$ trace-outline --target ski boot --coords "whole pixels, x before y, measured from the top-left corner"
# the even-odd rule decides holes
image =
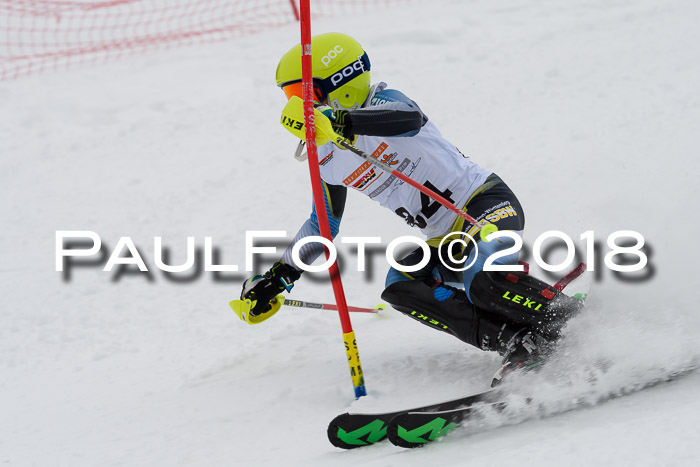
[[[533,332],[527,328],[523,328],[514,335],[509,341],[503,354],[502,367],[494,374],[491,384],[491,388],[501,384],[504,379],[507,375],[516,371],[520,371],[524,372],[539,369],[546,359],[551,353],[555,341],[549,340],[540,335]]]

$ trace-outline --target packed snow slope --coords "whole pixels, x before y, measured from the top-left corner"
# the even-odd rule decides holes
[[[595,270],[571,285],[571,291],[591,289],[587,310],[569,324],[559,356],[540,373],[511,380],[514,391],[537,401],[458,429],[441,442],[421,450],[405,451],[387,444],[344,453],[326,442],[326,422],[342,411],[384,410],[443,400],[485,388],[500,360],[391,311],[385,319],[353,315],[369,396],[354,402],[336,313],[286,308],[266,323],[251,327],[239,321],[228,307],[248,273],[192,272],[168,275],[155,268],[154,237],[162,237],[172,265],[185,262],[187,237],[212,237],[220,263],[245,265],[245,231],[285,230],[290,238],[310,213],[311,195],[307,167],[291,158],[296,142],[278,123],[285,96],[273,85],[277,59],[299,39],[296,24],[227,43],[170,51],[91,68],[0,83],[0,239],[0,464],[11,466],[193,466],[496,465],[501,466],[698,465],[698,374],[700,322],[697,311],[697,201],[700,197],[700,161],[696,142],[700,118],[699,3],[689,0],[435,1],[312,23],[314,33],[340,30],[358,37],[371,58],[373,81],[385,81],[414,99],[448,139],[478,163],[498,173],[516,192],[527,211],[526,246],[547,230],[561,230],[576,240],[584,231],[594,231],[600,252]],[[55,238],[57,230],[86,230],[98,233],[108,256],[122,237],[132,237],[151,273],[102,271],[106,257],[70,271],[70,279],[55,270]],[[384,245],[399,235],[420,234],[358,193],[350,193],[340,236],[381,236]],[[642,274],[614,275],[603,263],[607,235],[619,230],[636,230],[645,236],[650,262]],[[377,305],[388,265],[380,252],[366,273],[356,272],[356,254],[343,246],[345,291],[350,305]],[[293,290],[292,298],[329,302],[334,298],[323,275],[304,277]],[[259,268],[268,268],[276,255],[266,255]],[[638,392],[643,385],[676,377],[672,380]],[[531,273],[556,281],[534,266]]]

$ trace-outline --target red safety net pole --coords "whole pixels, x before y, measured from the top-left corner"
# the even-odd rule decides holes
[[[332,238],[329,224],[321,181],[316,142],[316,133],[314,115],[314,103],[311,36],[309,0],[300,0],[301,52],[304,111],[304,116],[306,132],[306,147],[315,208],[321,235],[332,242]],[[333,262],[329,270],[336,302],[337,304],[356,398],[366,395],[363,376],[355,337],[350,319],[346,300],[337,262]],[[327,260],[331,253],[324,246]]]
[[[295,2],[295,0],[290,0],[291,6],[294,13],[295,18],[298,22],[300,19],[299,12]]]

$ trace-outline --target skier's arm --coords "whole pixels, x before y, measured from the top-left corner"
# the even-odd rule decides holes
[[[345,123],[344,136],[349,137],[356,135],[379,136],[412,136],[418,133],[424,124],[423,114],[418,110],[405,109],[405,110],[385,108],[386,109],[370,109],[360,109],[349,111],[345,117]]]
[[[330,185],[322,180],[322,185],[326,210],[330,226],[331,234],[333,238],[337,235],[345,205],[347,193],[347,187],[340,185]],[[308,236],[320,236],[320,230],[316,214],[315,205],[313,205],[311,214],[309,219],[303,224],[282,256],[281,261],[287,264],[294,265],[301,273],[301,268],[294,264],[291,253],[293,246],[301,239]],[[323,253],[324,249],[321,244],[314,242],[302,246],[299,253],[299,257],[303,263],[310,264]]]
[[[416,135],[429,119],[421,110],[417,104],[399,91],[389,89],[385,89],[376,94],[369,107],[348,111],[338,110],[329,115],[335,130],[349,140],[357,135],[378,136],[392,137],[390,136],[408,137]]]
[[[255,316],[266,313],[275,308],[276,304],[272,302],[279,293],[291,290],[295,281],[299,279],[303,271],[292,260],[291,249],[300,239],[309,236],[320,236],[320,230],[317,219],[315,209],[312,209],[311,216],[301,227],[280,260],[274,264],[272,268],[263,275],[256,275],[244,281],[241,300],[249,299],[255,303],[251,310],[252,315]],[[325,203],[333,238],[337,235],[341,218],[345,204],[347,189],[343,186],[329,185],[322,181]],[[316,243],[308,243],[301,248],[299,254],[300,259],[306,264],[310,264],[323,253],[323,245]]]

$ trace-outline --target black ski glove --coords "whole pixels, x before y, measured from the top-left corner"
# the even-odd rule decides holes
[[[352,122],[348,111],[340,109],[334,110],[329,106],[326,105],[316,106],[331,122],[334,131],[345,138],[345,139],[352,140],[354,136],[352,132]]]
[[[293,267],[281,262],[276,262],[269,271],[262,275],[256,275],[246,280],[243,285],[243,289],[240,296],[242,300],[249,299],[256,303],[250,311],[251,315],[256,316],[271,309],[270,301],[274,299],[280,292],[285,291],[289,292],[293,286],[293,282],[300,278],[301,273]]]
[[[345,139],[352,140],[354,135],[352,131],[352,121],[349,112],[344,110],[336,110],[334,113],[334,118],[331,120],[334,131],[339,134],[343,136]]]

